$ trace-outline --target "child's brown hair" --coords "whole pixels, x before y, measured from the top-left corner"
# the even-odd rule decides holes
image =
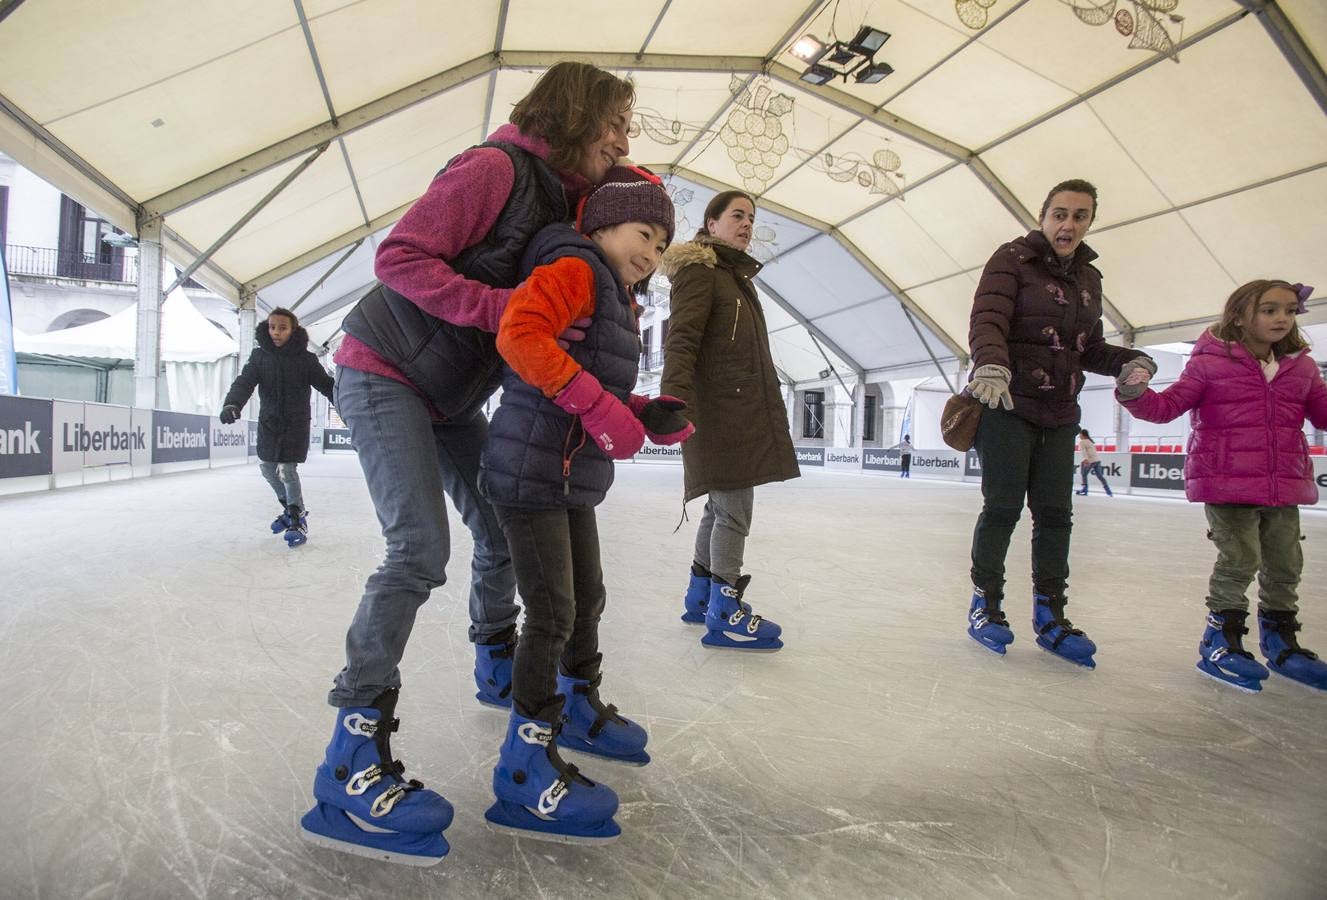
[[[1295,295],[1297,288],[1286,281],[1274,279],[1259,279],[1247,283],[1236,289],[1227,300],[1220,320],[1209,329],[1215,337],[1228,343],[1235,342],[1244,343],[1245,335],[1244,329],[1247,322],[1251,321],[1257,305],[1268,291],[1275,288],[1282,288]],[[1278,357],[1309,348],[1309,344],[1294,323],[1287,334],[1271,346],[1273,354]]]

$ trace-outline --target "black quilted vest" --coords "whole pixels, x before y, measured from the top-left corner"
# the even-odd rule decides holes
[[[589,508],[600,504],[614,479],[614,462],[587,436],[579,418],[566,412],[506,366],[500,405],[493,417],[481,460],[480,489],[496,505],[542,509]],[[595,310],[584,340],[572,344],[568,352],[576,362],[599,380],[603,387],[624,402],[636,383],[642,346],[632,299],[610,267],[598,246],[565,223],[543,229],[529,245],[527,272],[562,257],[575,256],[586,261],[594,272]]]
[[[358,302],[344,320],[343,329],[401,371],[446,418],[456,420],[472,416],[496,390],[501,380],[502,366],[493,335],[476,328],[459,326],[431,316],[405,297],[379,282]],[[496,288],[513,288],[521,282],[521,261],[529,241],[545,225],[566,220],[569,214],[563,186],[555,171],[541,159],[516,146],[503,142],[488,142],[477,146],[496,147],[507,153],[514,167],[514,181],[508,199],[493,227],[483,239],[448,262],[458,274]]]

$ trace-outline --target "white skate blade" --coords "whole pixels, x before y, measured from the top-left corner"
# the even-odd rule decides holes
[[[604,845],[616,842],[621,834],[605,837],[596,837],[578,836],[547,832],[540,832],[502,824],[496,823],[486,817],[485,822],[488,828],[494,832],[551,843],[574,845]]]
[[[1198,666],[1195,666],[1195,670],[1199,672],[1201,675],[1230,688],[1251,694],[1256,694],[1261,693],[1261,687],[1255,688],[1250,688],[1214,675]]]
[[[301,827],[301,835],[304,840],[323,848],[395,864],[419,867],[430,867],[441,862],[443,857],[422,856],[413,854],[395,853],[350,842],[337,840]]]
[[[572,746],[565,745],[559,742],[557,746],[559,754],[564,751],[578,754],[583,758],[599,762],[605,762],[615,765],[639,768],[648,765],[651,760],[638,761],[598,754]]]
[[[1299,686],[1301,689],[1306,690],[1318,695],[1322,695],[1327,692],[1327,686],[1319,687],[1289,676],[1269,667],[1269,672],[1277,675],[1279,681],[1291,683]]]

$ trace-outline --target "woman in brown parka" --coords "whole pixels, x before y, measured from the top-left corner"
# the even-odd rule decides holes
[[[708,494],[696,541],[690,583],[684,599],[684,622],[705,624],[703,645],[746,650],[777,650],[783,646],[778,625],[755,614],[742,598],[751,576],[741,574],[756,485],[791,479],[799,475],[785,407],[772,359],[764,315],[752,280],[762,265],[745,252],[750,243],[755,216],[754,200],[742,191],[726,191],[712,199],[704,212],[704,226],[693,241],[673,246],[665,254],[660,268],[673,284],[661,393],[682,399],[697,431],[683,447],[685,501]]]
[[[1075,447],[1081,412],[1077,401],[1085,371],[1117,377],[1121,381],[1137,368],[1155,374],[1156,364],[1142,352],[1109,344],[1103,339],[1101,273],[1092,263],[1097,254],[1082,241],[1096,215],[1096,188],[1077,178],[1054,186],[1043,203],[1039,229],[1000,247],[987,263],[977,289],[970,320],[970,353],[974,369],[968,391],[989,408],[983,409],[975,443],[982,465],[983,508],[975,526],[971,554],[974,591],[968,617],[968,635],[1000,655],[1014,638],[1002,609],[1006,553],[1025,500],[1032,516],[1033,625],[1039,647],[1077,664],[1094,669],[1095,644],[1065,618]]]

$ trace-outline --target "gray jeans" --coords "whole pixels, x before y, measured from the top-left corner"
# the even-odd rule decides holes
[[[469,599],[471,641],[486,644],[514,627],[519,612],[515,603],[516,583],[506,539],[490,504],[478,492],[479,457],[487,435],[488,421],[479,413],[464,422],[433,422],[424,399],[411,388],[393,379],[340,367],[336,379],[336,408],[348,426],[387,545],[385,559],[369,578],[346,637],[346,665],[337,675],[328,701],[335,707],[366,706],[385,689],[401,686],[399,664],[419,609],[434,588],[444,584],[450,549],[446,497],[450,497],[474,540]]]
[[[1230,609],[1247,610],[1249,606],[1245,591],[1256,576],[1258,581],[1259,608],[1271,611],[1297,611],[1297,589],[1303,566],[1299,509],[1295,506],[1270,507],[1206,504],[1205,509],[1209,525],[1208,536],[1217,546],[1218,556],[1209,583],[1208,608],[1217,611]]]
[[[754,488],[749,487],[731,490],[710,490],[696,539],[694,560],[712,573],[730,584],[735,584],[741,573],[746,539],[749,535],[753,512]]]
[[[260,461],[259,466],[260,472],[275,492],[278,499],[283,506],[296,506],[303,510],[302,486],[298,473],[296,463],[276,463]]]

